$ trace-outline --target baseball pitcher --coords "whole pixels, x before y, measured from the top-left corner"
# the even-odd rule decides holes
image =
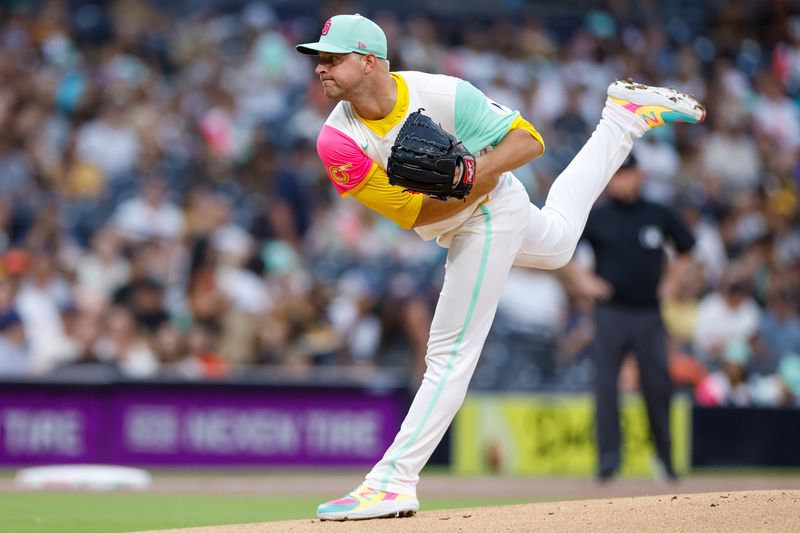
[[[318,136],[317,150],[332,183],[342,197],[351,197],[406,228],[412,228],[425,240],[435,239],[448,250],[445,279],[431,326],[423,381],[392,445],[358,488],[343,497],[318,506],[317,516],[325,521],[413,515],[420,507],[415,493],[419,474],[461,406],[495,313],[501,291],[512,265],[549,269],[562,268],[572,256],[593,203],[631,150],[634,140],[651,129],[672,122],[700,123],[706,115],[703,106],[689,96],[673,90],[618,81],[610,85],[602,117],[590,139],[552,185],[544,209],[531,204],[525,189],[510,171],[542,155],[544,139],[520,113],[491,100],[464,79],[420,72],[390,72],[386,37],[378,25],[359,14],[335,16],[325,22],[318,42],[297,45],[298,52],[319,56],[316,71],[326,97],[339,101]]]

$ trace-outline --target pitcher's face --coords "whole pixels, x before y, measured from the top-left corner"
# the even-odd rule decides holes
[[[321,82],[325,96],[331,99],[340,100],[346,100],[360,84],[364,75],[364,69],[362,63],[365,56],[357,53],[341,54],[327,53],[321,52],[319,56],[319,60],[315,71]]]

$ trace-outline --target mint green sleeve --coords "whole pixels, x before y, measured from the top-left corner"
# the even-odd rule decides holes
[[[469,82],[463,80],[459,80],[456,88],[454,118],[456,136],[470,152],[475,153],[490,145],[495,146],[504,138],[513,122],[519,117],[520,113],[512,110],[491,100]]]

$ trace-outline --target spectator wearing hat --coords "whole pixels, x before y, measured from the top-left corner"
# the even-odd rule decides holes
[[[665,474],[668,480],[677,479],[672,465],[669,420],[672,385],[669,374],[666,335],[659,306],[659,297],[672,295],[692,264],[690,252],[695,242],[689,230],[672,209],[643,199],[640,194],[643,176],[634,156],[629,156],[615,174],[606,189],[608,201],[595,207],[589,216],[582,238],[593,248],[595,259],[595,272],[583,268],[574,259],[565,269],[566,281],[571,284],[577,295],[597,301],[594,313],[596,335],[593,350],[595,377],[596,422],[598,446],[598,481],[609,482],[618,472],[621,465],[621,437],[618,400],[619,375],[625,357],[632,351],[638,364],[639,378],[658,458],[657,474]],[[664,270],[666,246],[671,243],[678,255],[668,268]]]

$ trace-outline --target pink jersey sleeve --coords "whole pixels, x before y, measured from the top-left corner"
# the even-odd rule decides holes
[[[325,167],[327,173],[340,195],[346,195],[356,189],[369,174],[373,167],[373,162],[357,144],[354,140],[340,131],[326,124],[320,133],[317,142],[317,151]]]

